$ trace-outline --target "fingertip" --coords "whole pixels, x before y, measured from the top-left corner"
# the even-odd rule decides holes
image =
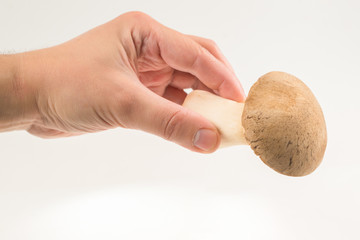
[[[242,86],[238,80],[237,79],[234,81],[224,81],[219,87],[217,93],[222,97],[226,98],[239,102],[244,102],[246,98],[246,95]]]
[[[232,81],[228,81],[229,85],[234,85],[232,86],[225,86],[223,87],[229,90],[231,95],[235,101],[240,102],[244,102],[246,98],[246,95],[244,90],[240,82],[235,74],[234,72],[234,80]]]

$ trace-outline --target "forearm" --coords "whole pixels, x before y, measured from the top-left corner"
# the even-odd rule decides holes
[[[27,76],[23,75],[21,70],[22,60],[22,54],[15,54],[13,55],[0,55],[0,132],[14,130],[27,129],[35,120],[36,111],[35,96],[31,88],[27,82]]]

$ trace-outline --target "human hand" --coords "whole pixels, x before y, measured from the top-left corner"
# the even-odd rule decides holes
[[[162,25],[143,13],[134,12],[124,14],[113,20],[60,45],[46,49],[25,53],[17,54],[20,63],[16,81],[28,101],[34,104],[35,117],[27,129],[28,133],[47,138],[69,136],[99,131],[119,127],[137,129],[152,133],[179,144],[191,150],[199,152],[212,152],[218,147],[220,140],[219,134],[213,124],[198,114],[180,106],[187,94],[182,90],[187,88],[207,90],[236,101],[244,101],[245,97],[241,86],[228,62],[212,41],[198,37],[181,34]]]

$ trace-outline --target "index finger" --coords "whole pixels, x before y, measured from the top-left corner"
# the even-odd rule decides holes
[[[162,33],[159,40],[159,45],[161,56],[166,63],[175,69],[193,74],[195,76],[208,87],[213,90],[221,96],[230,99],[240,102],[245,101],[245,95],[240,83],[232,70],[214,56],[206,49],[189,37],[173,30],[166,28]]]

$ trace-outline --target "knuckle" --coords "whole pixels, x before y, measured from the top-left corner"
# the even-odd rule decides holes
[[[211,51],[218,52],[220,52],[220,50],[217,44],[214,40],[210,39],[206,39],[207,44]]]
[[[150,16],[144,13],[145,12],[137,11],[130,11],[132,12],[128,12],[119,16],[119,18],[124,18],[128,20],[137,21],[137,20],[142,21],[146,21],[150,19]]]
[[[187,112],[185,111],[178,110],[170,115],[164,122],[165,125],[164,130],[164,134],[163,134],[165,139],[170,141],[176,139],[177,136],[180,131],[182,124],[187,117]]]
[[[194,57],[191,62],[190,67],[190,68],[195,69],[197,68],[200,63],[201,65],[201,62],[204,58],[206,53],[204,49],[202,48],[198,48],[194,56]]]
[[[208,45],[213,46],[217,46],[216,42],[214,40],[210,39],[205,39],[205,41]]]

